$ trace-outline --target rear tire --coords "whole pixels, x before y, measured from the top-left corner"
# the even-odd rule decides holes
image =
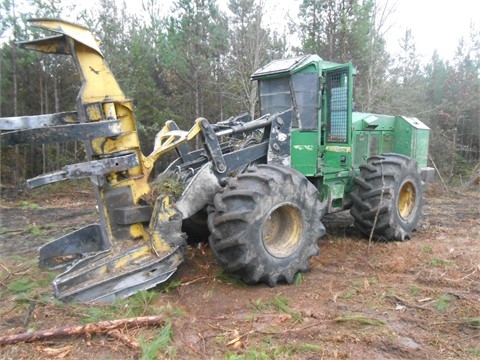
[[[374,239],[378,240],[393,241],[391,240],[403,241],[410,238],[420,219],[423,205],[423,187],[416,161],[404,155],[388,153],[381,156],[374,156],[368,159],[367,164],[360,165],[360,175],[354,179],[357,188],[351,193],[352,205],[350,212],[354,219],[354,225],[361,233],[368,237],[372,234]]]
[[[318,191],[304,176],[292,169],[280,166],[268,165],[251,166],[243,173],[229,180],[228,185],[214,197],[214,211],[209,214],[208,223],[211,233],[209,240],[210,246],[227,272],[249,284],[264,282],[271,286],[275,286],[280,281],[292,283],[297,272],[309,270],[309,258],[320,253],[316,241],[325,234],[325,229],[321,221],[325,211],[318,199]]]

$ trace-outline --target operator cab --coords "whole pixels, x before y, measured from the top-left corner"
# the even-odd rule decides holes
[[[324,61],[317,55],[304,55],[298,57],[273,61],[254,73],[251,79],[259,81],[260,105],[260,115],[280,113],[292,108],[291,154],[292,158],[291,165],[306,176],[321,176],[327,173],[339,172],[347,168],[351,163],[352,82],[353,68],[351,64],[340,64]]]

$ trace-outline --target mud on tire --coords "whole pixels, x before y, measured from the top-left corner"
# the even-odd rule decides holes
[[[373,228],[373,238],[377,240],[393,241],[392,240],[402,241],[410,238],[417,225],[420,218],[423,205],[423,185],[419,173],[416,161],[403,155],[391,153],[372,157],[365,164],[360,166],[360,175],[354,179],[357,188],[351,193],[352,205],[350,212],[354,219],[354,226],[363,234],[369,238]]]
[[[250,166],[244,173],[230,179],[227,186],[215,196],[213,210],[207,219],[210,230],[209,244],[226,271],[249,284],[264,282],[273,287],[280,281],[292,283],[297,272],[309,270],[309,258],[320,253],[316,241],[326,233],[321,220],[324,214],[324,208],[319,201],[317,189],[301,174],[292,169],[280,166],[268,165]]]

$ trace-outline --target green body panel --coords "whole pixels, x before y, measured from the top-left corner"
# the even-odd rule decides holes
[[[429,128],[416,118],[353,112],[353,77],[355,70],[351,64],[338,64],[325,61],[315,55],[305,55],[297,58],[277,60],[258,70],[251,78],[260,82],[261,115],[283,111],[293,107],[295,115],[292,121],[290,148],[290,165],[318,187],[320,200],[326,204],[328,213],[344,210],[350,206],[350,193],[355,187],[354,179],[359,173],[359,166],[366,163],[369,157],[386,153],[398,153],[416,159],[420,169],[427,167]]]
[[[392,152],[405,155],[415,159],[420,168],[427,167],[427,162],[429,139],[429,128],[418,119],[400,116],[394,116],[360,113],[353,113],[353,142],[352,146],[353,150],[353,162],[354,166],[358,166],[366,161],[371,156]]]
[[[319,157],[318,132],[314,131],[302,132],[297,129],[291,132],[291,161],[292,167],[307,177],[317,176],[318,165]]]
[[[428,166],[427,165],[429,138],[429,128],[416,118],[400,117],[396,117],[395,128],[395,138],[393,144],[393,152],[405,155],[410,157],[415,158],[420,168]]]

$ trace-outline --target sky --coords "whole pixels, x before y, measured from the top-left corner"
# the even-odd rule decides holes
[[[394,16],[395,21],[390,34],[393,41],[389,46],[394,49],[398,47],[398,40],[405,32],[406,28],[410,28],[414,37],[417,52],[428,59],[430,59],[435,49],[439,52],[440,57],[444,59],[450,59],[454,56],[460,37],[467,37],[470,33],[470,24],[474,21],[476,29],[480,29],[480,0],[457,0],[453,1],[445,0],[397,0],[397,10]]]
[[[387,48],[393,55],[400,50],[399,41],[405,34],[406,28],[411,30],[418,54],[428,61],[436,48],[442,59],[450,59],[454,56],[460,37],[470,34],[470,25],[473,20],[477,29],[480,29],[480,0],[377,0],[377,4],[393,3],[395,9],[390,18],[391,26],[387,36]],[[263,0],[272,15],[270,20],[281,27],[288,15],[293,15],[297,10],[301,0],[280,1],[276,0]]]

